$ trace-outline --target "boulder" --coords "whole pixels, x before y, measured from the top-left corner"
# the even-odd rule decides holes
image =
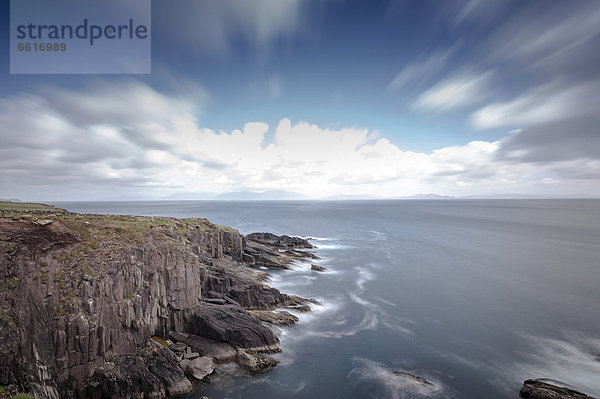
[[[277,361],[275,359],[259,354],[252,354],[247,352],[243,350],[238,350],[235,361],[239,366],[252,373],[258,373],[265,372],[272,369],[277,365]]]
[[[315,271],[322,272],[326,271],[326,268],[323,267],[316,264],[311,264],[311,270]]]
[[[201,380],[205,377],[213,372],[215,367],[212,359],[207,356],[202,357],[198,357],[191,359],[186,359],[182,360],[179,364],[182,369],[184,369],[187,374],[199,380]]]
[[[528,399],[593,399],[592,397],[567,387],[551,384],[541,379],[530,379],[525,381],[520,392],[520,397]],[[553,382],[557,384],[562,384],[559,382]]]

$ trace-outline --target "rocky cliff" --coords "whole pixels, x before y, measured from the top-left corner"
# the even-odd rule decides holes
[[[275,363],[262,353],[278,351],[277,336],[251,313],[260,315],[262,320],[294,320],[293,315],[268,313],[279,307],[305,308],[304,299],[287,295],[263,284],[266,274],[247,266],[254,265],[283,268],[293,260],[313,256],[307,249],[312,247],[306,240],[263,233],[243,236],[235,230],[215,225],[205,219],[186,219],[72,214],[59,209],[26,209],[0,210],[0,385],[15,385],[42,398],[118,397],[129,398],[159,398],[189,391],[193,381],[210,373],[216,364],[232,361],[253,372],[271,368]]]

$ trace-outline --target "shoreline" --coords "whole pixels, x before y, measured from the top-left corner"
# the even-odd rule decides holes
[[[293,325],[298,318],[285,310],[310,311],[310,300],[282,293],[264,283],[265,273],[254,268],[284,269],[295,260],[316,258],[307,239],[263,233],[242,235],[235,229],[216,225],[203,218],[183,218],[80,214],[56,208],[27,209],[28,204],[14,203],[17,209],[0,209],[0,230],[4,255],[0,260],[2,278],[12,285],[0,294],[2,310],[0,369],[0,385],[11,385],[42,398],[121,396],[161,398],[190,392],[193,381],[203,381],[216,368],[229,363],[250,374],[270,370],[278,363],[267,354],[280,351],[278,337],[264,324]]]

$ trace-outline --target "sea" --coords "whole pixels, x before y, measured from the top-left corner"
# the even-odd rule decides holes
[[[600,398],[600,200],[440,200],[305,201],[243,201],[60,202],[54,204],[76,212],[184,217],[205,217],[215,223],[239,229],[241,233],[270,232],[311,238],[319,258],[314,262],[327,268],[327,272],[310,271],[310,263],[295,263],[289,271],[270,271],[270,284],[284,292],[319,300],[311,312],[297,314],[300,321],[294,326],[276,329],[283,351],[273,356],[280,362],[272,371],[250,377],[218,372],[209,384],[198,385],[186,398],[298,398],[516,398],[525,378],[548,378],[565,383]],[[427,379],[431,386],[394,372],[407,373]]]

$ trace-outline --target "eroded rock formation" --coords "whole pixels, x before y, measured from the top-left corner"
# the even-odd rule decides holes
[[[266,275],[247,265],[283,268],[294,260],[313,257],[308,241],[299,238],[258,233],[244,237],[235,230],[214,225],[205,219],[185,219],[115,216],[82,215],[65,212],[47,213],[0,211],[0,385],[14,384],[43,398],[94,397],[160,398],[190,390],[192,378],[201,378],[212,370],[214,364],[235,361],[250,371],[266,370],[274,366],[272,359],[258,353],[278,351],[277,337],[246,309],[267,312],[282,306],[307,310],[302,298],[286,295],[262,283]],[[288,325],[294,318],[284,314],[272,321]],[[269,320],[267,313],[261,313],[261,320]]]

